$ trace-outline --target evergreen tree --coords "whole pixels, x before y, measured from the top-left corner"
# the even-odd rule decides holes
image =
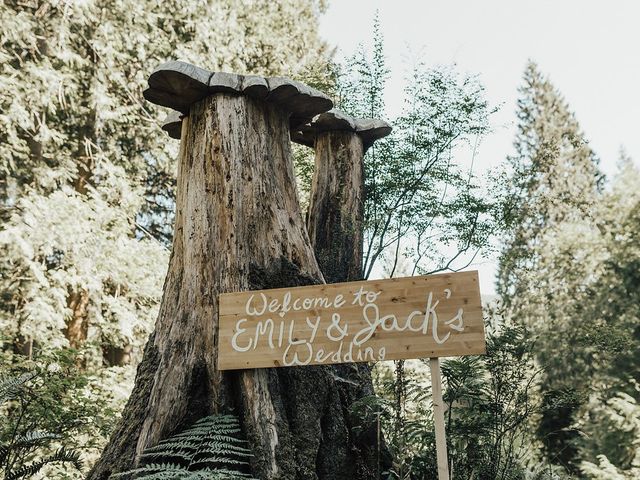
[[[101,369],[102,387],[107,391],[123,384],[122,400],[131,384],[133,370],[155,321],[168,259],[168,247],[172,233],[177,142],[169,140],[159,126],[166,113],[146,102],[141,95],[150,72],[157,64],[178,58],[215,70],[308,78],[316,85],[331,81],[327,69],[328,50],[317,34],[318,17],[324,6],[322,1],[215,0],[175,1],[88,0],[83,2],[51,0],[8,0],[0,3],[0,88],[0,245],[0,349],[33,356],[47,350],[72,347],[82,352],[80,363],[90,373]]]
[[[583,433],[577,441],[581,470],[591,478],[636,478],[640,473],[640,294],[638,287],[640,280],[640,247],[637,242],[640,237],[640,170],[623,154],[619,170],[610,187],[603,195],[597,209],[598,215],[597,227],[591,230],[591,235],[573,238],[568,235],[566,240],[581,257],[593,259],[592,277],[584,284],[590,293],[585,309],[590,320],[580,331],[580,345],[592,345],[593,366],[588,400],[575,417],[575,427]]]
[[[543,247],[539,242],[545,232],[564,221],[578,220],[590,215],[602,179],[595,155],[587,143],[576,119],[561,95],[541,73],[535,63],[531,62],[526,67],[517,110],[518,123],[515,144],[516,153],[508,158],[508,169],[503,199],[503,219],[506,230],[505,246],[501,254],[497,286],[498,292],[508,304],[517,301],[520,293],[528,291],[529,286],[523,283],[524,273],[535,268]]]
[[[164,113],[143,101],[141,93],[151,68],[161,62],[178,57],[216,70],[299,76],[309,75],[321,83],[326,49],[317,34],[317,17],[323,6],[319,2],[227,0],[223,1],[167,2],[96,0],[86,2],[35,1],[6,1],[1,6],[0,84],[4,93],[0,102],[0,215],[3,219],[0,321],[9,326],[7,342],[38,342],[40,346],[56,346],[66,343],[78,348],[92,336],[100,347],[128,348],[144,343],[153,321],[168,257],[164,244],[171,238],[176,145],[158,127]],[[113,354],[104,354],[108,364]]]
[[[500,256],[497,289],[505,304],[510,318],[528,328],[537,340],[538,361],[545,370],[545,377],[542,382],[544,411],[538,432],[548,456],[554,461],[571,468],[576,453],[573,441],[577,434],[571,427],[573,415],[584,400],[586,382],[592,372],[593,347],[578,342],[585,322],[591,321],[585,311],[590,292],[584,285],[592,275],[592,267],[597,258],[585,259],[561,241],[568,234],[574,238],[586,235],[594,226],[595,210],[602,178],[595,155],[587,143],[577,121],[561,95],[539,71],[535,63],[528,63],[518,105],[518,129],[515,144],[516,153],[508,159],[509,170],[506,176],[503,200],[504,223],[506,230],[504,246]]]

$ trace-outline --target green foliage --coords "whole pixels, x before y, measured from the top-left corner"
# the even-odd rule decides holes
[[[480,248],[488,245],[491,205],[483,198],[478,180],[456,157],[461,148],[477,144],[489,130],[488,117],[491,111],[484,99],[484,89],[476,78],[460,75],[451,68],[429,68],[420,63],[410,73],[405,91],[404,107],[400,115],[392,121],[393,133],[368,150],[365,160],[365,217],[364,274],[367,278],[379,262],[385,258],[392,264],[388,274],[393,277],[403,256],[410,258],[413,264],[408,273],[422,273],[459,268],[475,256]],[[384,101],[384,92],[389,73],[385,60],[383,39],[376,18],[373,35],[373,47],[370,55],[363,47],[349,60],[339,76],[339,107],[354,116],[388,118]]]
[[[445,416],[449,458],[455,478],[480,480],[509,479],[529,479],[534,474],[529,467],[538,459],[531,442],[530,428],[542,409],[537,393],[539,372],[534,367],[534,346],[521,326],[503,324],[498,312],[494,312],[492,324],[488,325],[487,354],[483,356],[469,356],[446,360],[443,364],[444,398],[447,409]],[[428,369],[418,363],[400,372],[397,363],[395,372],[378,364],[376,382],[380,398],[376,401],[368,399],[364,405],[357,406],[360,415],[369,414],[369,421],[378,419],[394,456],[394,468],[389,474],[390,479],[424,479],[437,477],[434,429]]]
[[[509,320],[526,326],[530,336],[537,338],[536,361],[544,371],[542,385],[542,415],[537,425],[539,439],[543,442],[545,455],[554,463],[577,475],[581,473],[600,478],[631,475],[637,440],[632,413],[640,396],[635,386],[640,379],[639,357],[640,301],[638,294],[640,255],[637,240],[640,233],[638,184],[640,172],[627,157],[622,159],[620,173],[605,190],[595,156],[588,146],[576,120],[557,91],[532,63],[527,68],[519,106],[519,131],[516,140],[516,155],[511,157],[503,193],[505,237],[497,286],[505,303]]]
[[[79,371],[75,364],[77,358],[73,352],[62,351],[55,355],[42,356],[34,360],[17,357],[9,359],[0,370],[0,416],[4,419],[0,424],[0,470],[6,480],[29,478],[45,471],[51,476],[54,472],[61,474],[67,470],[55,470],[69,463],[78,471],[82,468],[81,451],[96,454],[100,446],[96,440],[106,435],[111,429],[113,413],[105,400],[92,394],[90,378]]]
[[[536,394],[538,372],[533,368],[533,352],[534,346],[521,326],[497,326],[496,331],[489,330],[487,337],[487,354],[482,357],[464,357],[447,361],[443,366],[443,374],[447,388],[444,398],[448,406],[447,421],[450,433],[450,450],[453,461],[453,468],[461,478],[491,479],[495,478],[514,479],[525,478],[525,465],[531,458],[529,429],[533,418],[541,409]]]
[[[34,192],[22,197],[0,233],[0,247],[4,254],[0,262],[3,279],[0,283],[4,300],[0,309],[0,325],[8,341],[26,339],[43,348],[85,347],[87,362],[102,366],[102,348],[131,346],[139,350],[144,343],[156,318],[168,252],[154,240],[136,238],[130,234],[135,228],[132,214],[139,206],[137,194],[129,190],[122,170],[114,168],[111,172],[104,172],[101,186],[82,195],[67,186],[44,196]],[[77,335],[72,336],[66,328],[74,315],[81,315],[83,325]],[[83,299],[72,304],[73,297]]]
[[[168,257],[166,245],[171,239],[177,143],[169,141],[158,125],[165,112],[143,101],[141,94],[151,69],[162,61],[179,58],[211,69],[309,78],[317,85],[333,83],[326,46],[318,37],[317,18],[324,6],[322,1],[206,0],[196,2],[108,0],[65,2],[48,0],[40,2],[7,1],[0,4],[0,84],[5,94],[0,101],[0,212],[4,225],[0,231],[0,326],[10,332],[8,341],[36,343],[42,348],[79,347],[86,342],[93,342],[93,357],[86,360],[96,364],[109,363],[112,351],[126,349],[135,356],[146,339],[156,313]],[[80,339],[70,339],[61,334],[73,313],[81,317]],[[81,296],[84,311],[72,312],[72,296]]]
[[[575,244],[591,238],[595,228],[593,217],[601,179],[595,156],[587,144],[575,118],[557,91],[532,63],[527,66],[518,106],[518,131],[515,144],[516,154],[508,159],[509,166],[503,187],[504,247],[500,257],[497,289],[507,308],[507,316],[528,328],[531,334],[538,337],[538,360],[544,368],[544,414],[539,425],[539,435],[550,458],[566,466],[575,453],[571,443],[577,433],[570,427],[572,418],[584,395],[579,390],[590,373],[592,348],[573,349],[570,362],[558,354],[566,344],[577,345],[583,327],[583,307],[588,300],[589,290],[585,288],[585,280],[589,281],[601,260],[597,254],[577,259]]]
[[[199,420],[192,426],[144,451],[139,468],[113,475],[109,478],[134,478],[142,480],[180,479],[212,479],[250,479],[248,459],[252,455],[242,435],[237,417],[230,415],[214,415]]]
[[[78,366],[85,385],[66,385],[77,397],[59,390],[56,403],[48,393],[30,404],[30,412],[42,422],[51,417],[51,432],[63,424],[72,429],[97,423],[76,438],[87,464],[94,460],[109,431],[100,415],[122,407],[131,389],[136,365],[157,315],[172,237],[177,145],[158,127],[167,112],[144,101],[142,94],[150,71],[163,61],[179,59],[211,69],[270,75],[287,75],[325,88],[334,84],[327,48],[318,35],[318,16],[325,7],[323,0],[198,0],[193,2],[141,0],[33,1],[7,0],[0,3],[0,146],[0,347],[11,369],[11,354],[24,354],[38,364],[47,356],[64,355],[69,346],[79,351]],[[104,399],[104,409],[97,411],[90,407],[86,396]]]

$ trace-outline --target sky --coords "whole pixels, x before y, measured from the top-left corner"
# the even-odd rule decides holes
[[[335,46],[337,59],[348,56],[362,43],[370,43],[374,14],[379,12],[388,65],[392,71],[385,97],[391,115],[397,114],[402,106],[403,77],[416,59],[431,65],[456,65],[459,72],[478,75],[485,87],[488,103],[501,108],[492,118],[493,131],[481,143],[473,167],[479,175],[490,174],[513,150],[517,91],[527,60],[532,59],[562,93],[576,115],[591,146],[599,157],[603,171],[609,176],[615,174],[620,148],[624,149],[640,165],[640,1],[632,0],[554,0],[525,1],[521,0],[385,0],[330,0],[327,12],[321,17],[320,33],[329,44]],[[482,294],[494,294],[495,259],[484,259],[469,268],[480,270]]]

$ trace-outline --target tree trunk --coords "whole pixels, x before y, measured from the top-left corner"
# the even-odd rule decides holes
[[[76,291],[70,291],[67,301],[67,305],[71,312],[71,316],[68,321],[65,331],[65,335],[69,342],[70,348],[78,349],[82,347],[86,341],[88,333],[88,317],[89,295],[87,290],[81,288]]]
[[[310,238],[318,263],[327,283],[333,283],[362,280],[364,193],[364,149],[362,139],[357,133],[348,131],[324,131],[315,136],[315,166],[307,218],[307,226]],[[349,430],[358,448],[358,469],[362,471],[381,472],[391,467],[391,456],[379,431],[379,424],[373,415],[365,418],[352,414],[347,417]],[[340,377],[346,381],[340,383],[341,396],[345,404],[352,406],[359,400],[374,395],[370,364],[353,363],[334,366]]]
[[[339,389],[336,368],[323,366],[219,372],[216,368],[218,307],[218,293],[323,283],[297,201],[290,147],[288,115],[273,104],[252,98],[223,93],[212,95],[190,106],[189,117],[183,121],[179,161],[174,242],[158,321],[145,349],[144,357],[138,368],[136,384],[116,431],[88,478],[106,480],[110,474],[131,468],[144,450],[198,418],[212,413],[233,411],[240,416],[254,455],[252,462],[254,476],[263,479],[374,479],[372,472],[356,471],[357,448],[348,433],[348,406]]]
[[[315,143],[316,158],[307,223],[309,235],[318,263],[325,278],[328,283],[362,280],[363,219],[364,211],[364,150],[361,138],[355,132],[341,131],[330,131],[318,134]]]

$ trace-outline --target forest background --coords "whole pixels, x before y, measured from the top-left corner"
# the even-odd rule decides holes
[[[514,106],[489,103],[482,78],[451,65],[436,65],[428,55],[415,55],[400,74],[389,68],[401,54],[384,47],[384,15],[367,19],[371,33],[341,55],[318,32],[325,5],[321,2],[227,0],[214,2],[93,1],[81,2],[46,1],[4,1],[1,6],[0,213],[0,324],[2,335],[2,413],[7,419],[0,428],[0,441],[6,446],[31,437],[31,448],[0,456],[3,472],[52,457],[37,474],[44,478],[83,478],[79,470],[54,458],[62,444],[84,471],[97,458],[129,393],[144,344],[156,318],[171,243],[177,144],[158,128],[164,112],[142,100],[141,92],[152,67],[163,61],[178,58],[214,70],[290,76],[328,92],[342,109],[354,115],[384,117],[394,124],[394,134],[370,150],[366,158],[368,202],[365,209],[365,276],[400,276],[471,267],[483,258],[497,258],[496,298],[487,305],[488,355],[449,360],[444,366],[450,454],[456,478],[564,478],[631,479],[640,476],[640,288],[640,172],[625,151],[605,162],[619,165],[603,174],[601,162],[562,94],[532,60],[525,65],[518,96],[512,149],[484,178],[473,164],[485,141],[495,134],[495,115]],[[359,414],[377,416],[395,459],[390,478],[433,478],[435,465],[429,386],[421,361],[378,364],[375,371],[378,395],[358,404]],[[297,149],[296,162],[300,195],[304,203],[314,165],[308,151]]]

